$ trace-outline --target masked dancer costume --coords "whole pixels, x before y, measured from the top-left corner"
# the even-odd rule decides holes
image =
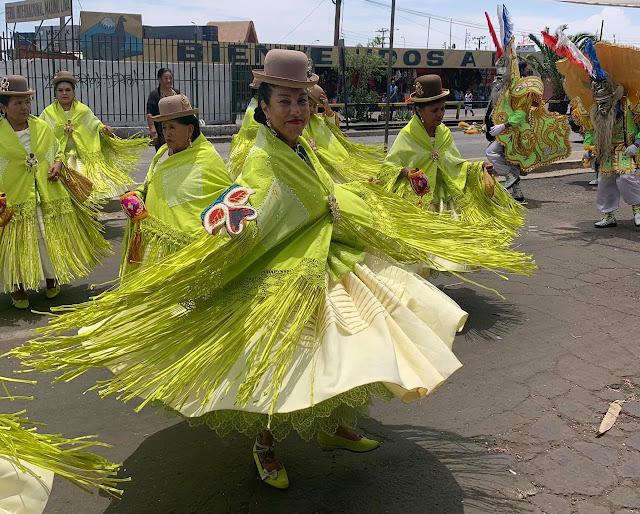
[[[540,166],[547,165],[569,156],[571,151],[569,138],[571,130],[566,117],[547,111],[542,98],[544,86],[540,78],[535,76],[521,77],[513,37],[513,25],[506,7],[498,7],[501,32],[500,41],[493,29],[489,16],[485,13],[496,47],[499,67],[492,93],[491,112],[491,123],[487,126],[489,136],[496,138],[488,147],[486,153],[487,158],[494,166],[496,173],[505,177],[504,185],[518,201],[525,200],[519,184],[521,172],[528,172]]]
[[[630,47],[622,47],[603,42],[594,45],[591,39],[586,42],[583,53],[559,30],[556,37],[543,32],[545,43],[565,58],[557,63],[558,69],[565,77],[565,89],[571,97],[579,96],[589,110],[593,130],[585,132],[585,147],[595,145],[595,166],[598,174],[597,207],[603,215],[602,219],[594,224],[597,229],[617,226],[615,214],[619,207],[620,197],[632,207],[635,227],[640,227],[640,181],[637,177],[637,152],[640,145],[640,130],[636,124],[634,110],[637,106],[640,90],[640,74],[637,70],[637,63],[640,58],[640,51]],[[584,85],[590,83],[590,88]]]

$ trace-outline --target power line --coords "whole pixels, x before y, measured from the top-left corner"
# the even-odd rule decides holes
[[[321,2],[297,25],[282,38],[278,43],[279,44],[291,34],[299,27],[317,10],[326,0],[321,0]]]

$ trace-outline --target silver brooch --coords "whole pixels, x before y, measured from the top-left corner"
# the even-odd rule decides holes
[[[437,160],[440,158],[440,153],[436,150],[434,149],[431,153],[430,155],[432,160],[436,161]]]
[[[38,166],[39,162],[35,154],[31,153],[27,157],[25,161],[28,171],[30,171]]]
[[[340,209],[337,200],[333,194],[331,194],[328,198],[329,206],[331,214],[333,218],[334,222],[339,222],[342,220],[340,212]]]
[[[67,135],[67,136],[72,134],[74,130],[71,120],[68,120],[65,125],[63,130],[65,135]]]
[[[0,91],[6,92],[9,91],[10,87],[10,83],[7,77],[3,77],[0,81]]]
[[[308,143],[311,149],[315,152],[317,152],[318,148],[316,141],[312,138],[311,137],[308,141]]]

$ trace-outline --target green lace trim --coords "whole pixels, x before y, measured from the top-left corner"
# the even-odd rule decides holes
[[[170,415],[182,417],[191,427],[206,425],[220,437],[224,437],[234,430],[251,438],[255,437],[270,424],[270,429],[277,441],[282,441],[293,431],[297,432],[303,440],[309,441],[320,431],[333,434],[340,425],[355,430],[358,418],[369,418],[369,407],[374,399],[389,400],[394,396],[383,384],[378,382],[357,387],[305,409],[289,413],[268,415],[237,410],[227,410],[213,411],[199,417],[191,418],[183,416],[177,411],[167,406],[160,407]]]

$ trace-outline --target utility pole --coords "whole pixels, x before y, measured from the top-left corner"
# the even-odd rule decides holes
[[[430,30],[431,19],[429,16],[428,22],[427,39],[426,46],[428,50],[429,48]]]
[[[465,30],[465,50],[467,49],[467,45],[469,41],[470,37],[470,34],[468,30]]]
[[[382,28],[376,31],[376,32],[381,34],[382,48],[384,48],[385,42],[385,33],[390,31],[388,30],[390,29]]]
[[[451,50],[452,44],[452,17],[450,20],[450,32],[449,47]]]
[[[385,123],[384,146],[385,153],[387,151],[388,147],[390,111],[390,101],[391,93],[390,95],[391,84],[393,57],[393,40],[394,34],[395,12],[395,0],[392,0],[391,5],[390,35],[390,45],[388,57],[387,82],[387,100],[385,108]]]
[[[334,46],[338,47],[340,36],[340,28],[341,6],[342,0],[333,0],[336,7],[335,13],[334,36]]]
[[[602,41],[603,37],[603,31],[604,23],[604,19],[602,19],[601,25],[600,36],[599,40]]]
[[[480,50],[481,46],[481,44],[484,44],[486,39],[486,36],[480,36],[478,37],[473,37],[472,39],[477,42],[477,50]]]

